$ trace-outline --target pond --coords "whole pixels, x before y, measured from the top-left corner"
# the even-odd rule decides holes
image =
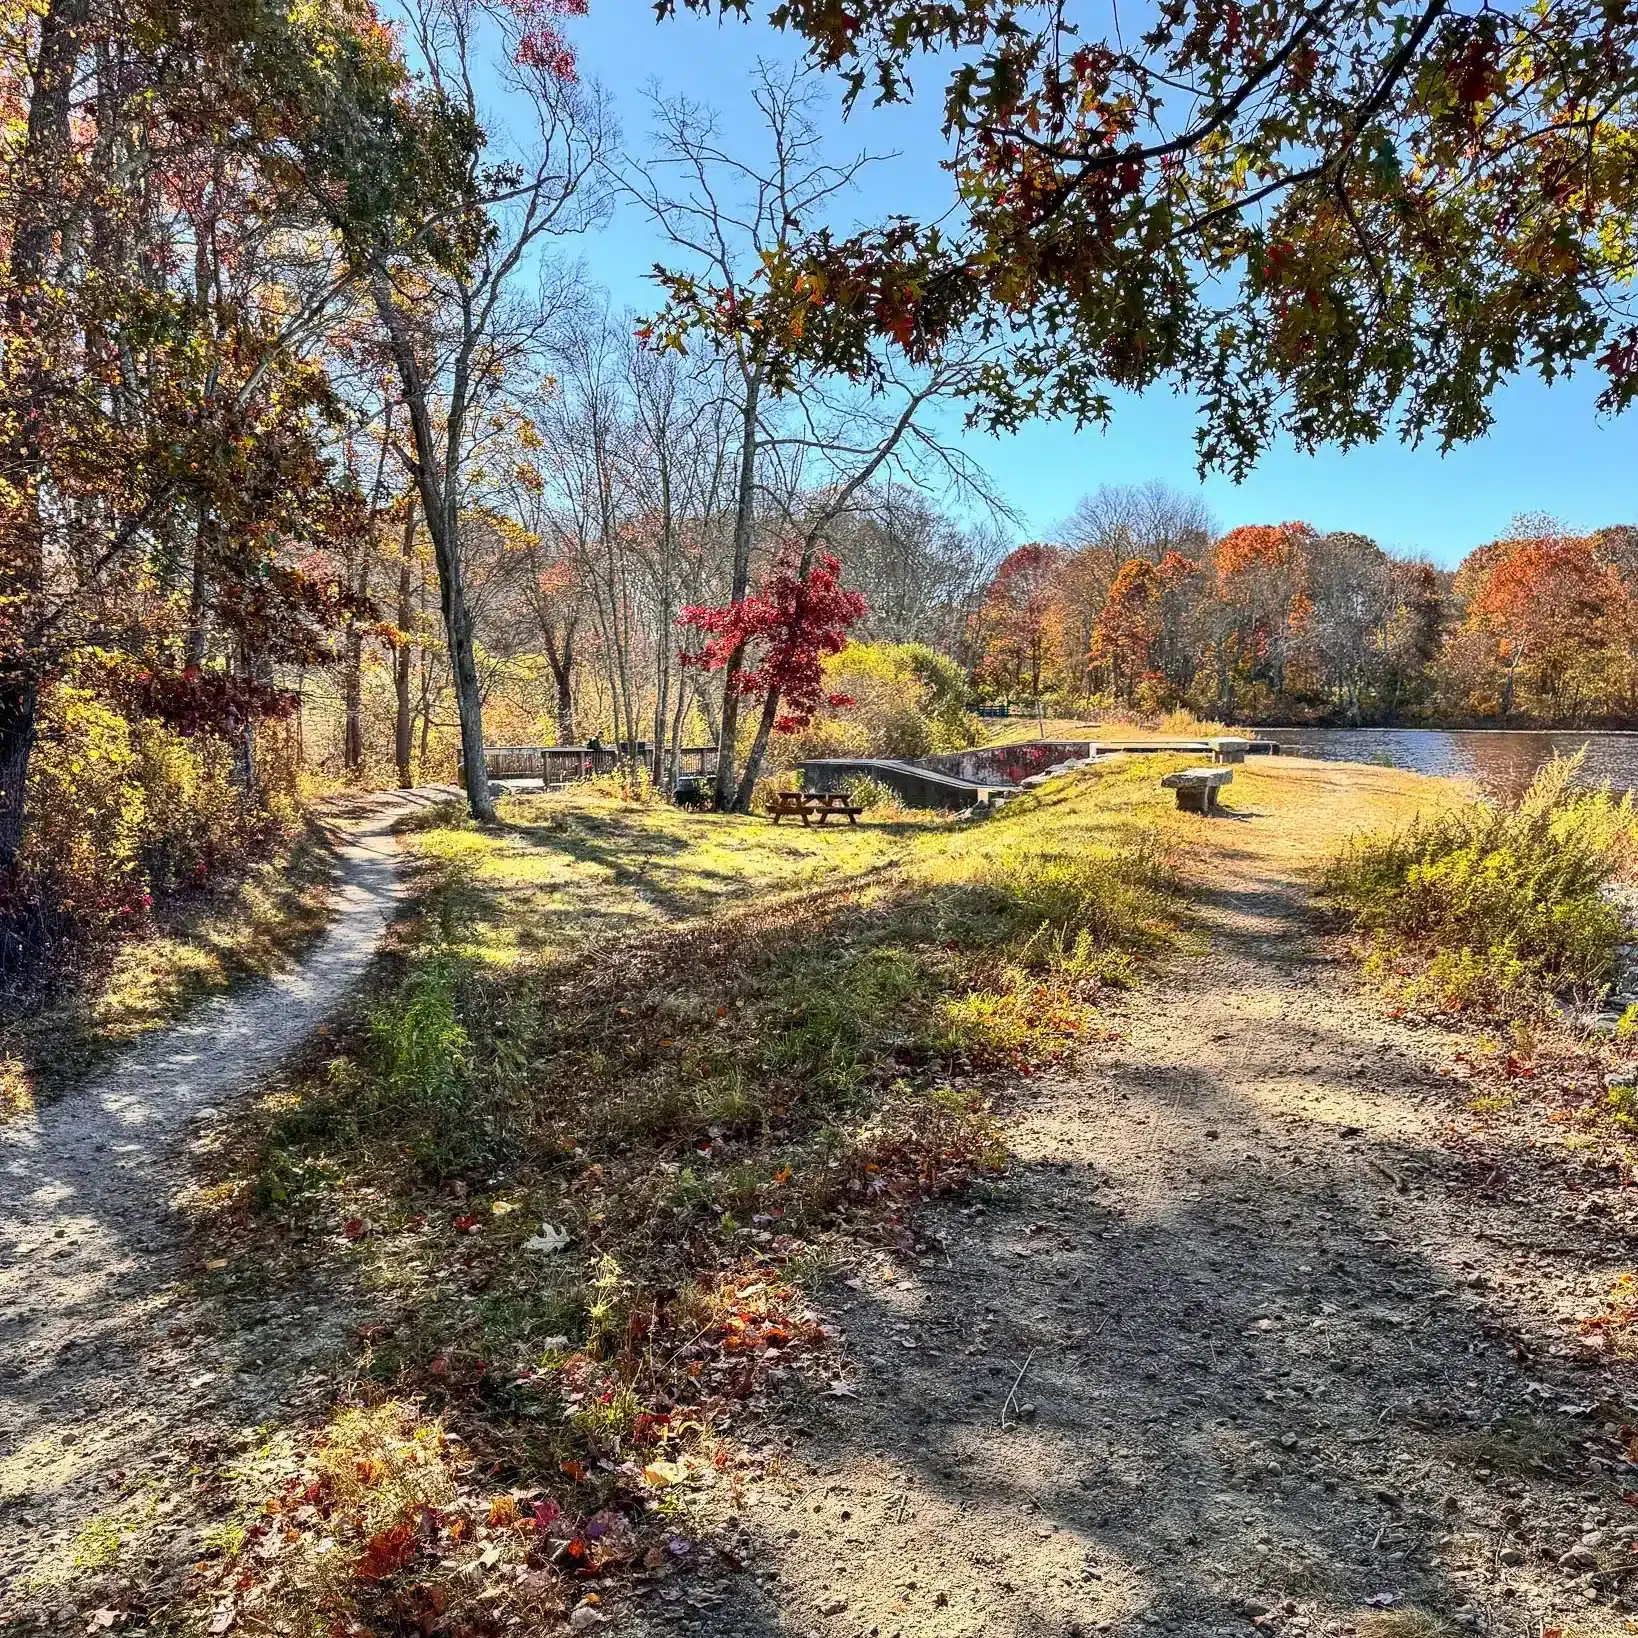
[[[1606,781],[1617,790],[1638,790],[1638,733],[1594,731],[1543,731],[1269,727],[1255,730],[1257,737],[1277,740],[1287,753],[1323,759],[1383,764],[1430,775],[1463,777],[1502,796],[1515,796],[1527,787],[1537,770],[1555,754],[1567,756],[1586,749],[1579,782],[1592,785]]]

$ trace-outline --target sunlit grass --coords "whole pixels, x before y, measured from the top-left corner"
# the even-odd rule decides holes
[[[685,1503],[689,1472],[734,1461],[730,1413],[775,1368],[788,1385],[829,1367],[804,1284],[850,1262],[875,1235],[913,1233],[917,1200],[993,1181],[1008,1162],[1004,1102],[1019,1078],[1100,1048],[1116,996],[1192,939],[1186,881],[1292,862],[1293,828],[1322,837],[1420,799],[1412,777],[1372,770],[1261,769],[1234,788],[1247,824],[1180,814],[1158,777],[1186,760],[1162,756],[1117,761],[1053,781],[984,818],[900,814],[824,831],[620,801],[597,791],[506,800],[498,827],[476,827],[450,807],[421,816],[411,832],[419,907],[357,1024],[289,1077],[240,1127],[211,1211],[199,1211],[206,1271],[310,1292],[337,1259],[377,1307],[338,1376],[347,1385],[328,1427],[293,1430],[307,1468],[357,1443],[359,1404],[400,1444],[433,1426],[461,1452],[462,1496],[434,1511],[472,1526],[401,1535],[402,1514],[353,1497],[338,1579],[305,1546],[250,1573],[265,1580],[264,1601],[357,1618],[358,1563],[401,1549],[453,1600],[480,1539],[514,1557],[541,1534],[528,1524],[517,1540],[505,1496],[549,1497],[571,1533],[616,1516],[658,1524]],[[265,1518],[268,1496],[247,1482],[244,1520]],[[529,1581],[545,1598],[571,1590],[554,1572]],[[372,1486],[397,1472],[390,1452],[370,1467]]]
[[[1328,897],[1372,943],[1366,969],[1407,1003],[1528,1017],[1549,1012],[1559,997],[1585,1003],[1600,998],[1616,974],[1616,949],[1628,931],[1623,915],[1604,890],[1638,856],[1638,811],[1630,796],[1618,799],[1607,790],[1579,790],[1572,783],[1577,761],[1549,763],[1516,803],[1475,802],[1397,832],[1361,839],[1341,853],[1324,880]]]
[[[1012,744],[1042,738],[1049,740],[1091,739],[1110,744],[1147,738],[1200,738],[1235,734],[1251,737],[1253,730],[1199,717],[1186,710],[1180,709],[1146,718],[1134,713],[1122,713],[1120,717],[1102,716],[1069,717],[1048,715],[1042,719],[1026,718],[982,719],[984,745]]]
[[[404,839],[435,885],[436,911],[462,957],[502,968],[601,939],[660,927],[753,900],[767,891],[797,889],[869,870],[903,856],[919,837],[948,831],[950,820],[937,814],[806,828],[792,821],[775,827],[766,817],[690,813],[663,803],[626,803],[611,795],[575,791],[508,797],[501,802],[499,827],[480,827],[452,807],[429,811]]]

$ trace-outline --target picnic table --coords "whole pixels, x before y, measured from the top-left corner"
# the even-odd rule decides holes
[[[799,816],[806,827],[814,818],[822,827],[831,816],[846,816],[850,824],[856,824],[858,814],[863,811],[861,807],[853,805],[846,792],[777,792],[774,797],[771,813],[773,823],[777,825],[782,817]]]

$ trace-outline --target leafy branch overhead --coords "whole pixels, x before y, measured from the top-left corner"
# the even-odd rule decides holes
[[[1638,17],[1592,0],[1553,0],[1514,9],[1354,0],[1315,3],[1165,0],[1143,36],[1081,30],[1062,3],[1026,8],[1005,0],[863,0],[851,7],[787,0],[768,14],[856,99],[908,100],[919,59],[939,52],[955,212],[937,224],[894,218],[844,237],[816,228],[790,261],[766,265],[753,293],[670,283],[669,331],[778,329],[793,346],[833,367],[867,377],[879,337],[923,362],[973,325],[1004,346],[974,396],[973,417],[992,428],[1012,428],[1040,410],[1104,421],[1114,392],[1168,383],[1198,399],[1200,463],[1243,474],[1278,433],[1305,447],[1373,441],[1385,428],[1450,445],[1485,432],[1496,386],[1525,369],[1549,379],[1588,363],[1603,372],[1602,407],[1620,411],[1638,394],[1638,315],[1634,306]],[[691,11],[749,15],[749,0],[682,0]]]

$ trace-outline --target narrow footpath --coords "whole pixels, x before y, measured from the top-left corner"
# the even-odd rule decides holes
[[[235,1417],[253,1423],[298,1391],[303,1365],[333,1346],[346,1320],[339,1312],[321,1333],[269,1331],[263,1352],[266,1373],[217,1374],[209,1347],[197,1347],[179,1264],[172,1197],[188,1181],[188,1158],[232,1096],[262,1079],[330,1017],[370,962],[403,891],[391,826],[408,811],[460,793],[429,786],[339,804],[325,819],[339,861],[332,919],[316,945],[294,967],[199,1006],[180,1023],[147,1037],[70,1097],[0,1129],[0,1613],[16,1610],[4,1595],[29,1572],[63,1557],[81,1522],[100,1511],[107,1473],[151,1464],[164,1451],[185,1458],[189,1438],[205,1424]]]

